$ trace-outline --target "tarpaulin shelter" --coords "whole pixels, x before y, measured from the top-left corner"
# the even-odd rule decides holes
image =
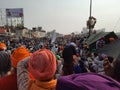
[[[120,39],[119,39],[115,40],[115,41],[110,43],[110,44],[105,45],[102,49],[99,50],[100,53],[103,53],[109,56],[111,56],[115,58],[117,58],[117,57],[120,53]]]
[[[109,44],[110,43],[109,38],[112,37],[116,40],[117,39],[118,39],[117,35],[113,32],[106,32],[102,31],[95,34],[92,34],[86,41],[87,45],[88,44],[90,48],[90,50],[95,49],[96,49],[96,42],[103,37],[105,38],[106,45],[107,44]]]

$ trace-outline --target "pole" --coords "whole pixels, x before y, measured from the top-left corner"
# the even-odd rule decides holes
[[[91,18],[92,10],[92,0],[90,0],[90,16]]]
[[[92,12],[92,0],[90,0],[90,13],[89,20],[90,20]],[[89,38],[91,34],[91,24],[89,27]]]

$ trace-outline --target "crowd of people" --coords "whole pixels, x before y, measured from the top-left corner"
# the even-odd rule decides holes
[[[94,51],[90,51],[89,46],[86,42],[85,44],[86,37],[75,37],[68,40],[63,38],[62,39],[56,39],[56,41],[52,43],[51,43],[49,39],[20,39],[13,40],[9,39],[1,40],[0,45],[0,90],[120,90],[120,54],[117,59],[115,59],[111,56],[105,55],[104,53],[100,53],[96,50]],[[98,43],[101,41],[98,41],[96,45],[98,50],[99,46]]]

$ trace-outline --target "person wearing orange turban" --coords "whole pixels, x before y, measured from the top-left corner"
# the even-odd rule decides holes
[[[30,56],[30,51],[24,47],[23,48],[22,46],[18,48],[14,50],[14,51],[11,56],[12,61],[12,65],[13,67],[17,67],[17,63],[21,60],[29,56]]]
[[[10,74],[11,75],[4,76],[4,77],[0,79],[0,90],[18,90],[17,83],[17,73],[16,69],[17,71],[17,66],[18,62],[25,58],[30,56],[30,54],[29,50],[28,50],[24,47],[20,47],[16,49],[15,49],[12,54],[11,56],[11,60],[13,68],[11,69]],[[7,58],[9,57],[5,57],[3,58]]]
[[[111,42],[112,42],[116,40],[112,37],[110,37],[109,40]]]
[[[0,51],[2,51],[6,49],[6,44],[4,43],[0,43]]]
[[[26,59],[19,62],[17,67],[18,83],[19,83],[18,86],[19,90],[55,90],[57,81],[58,80],[54,79],[54,77],[56,70],[57,65],[56,65],[57,63],[55,55],[49,50],[47,49],[40,49],[42,50],[38,50],[33,53],[30,57],[31,58],[26,58]],[[27,72],[29,71],[32,74],[35,79],[33,80],[29,79]]]

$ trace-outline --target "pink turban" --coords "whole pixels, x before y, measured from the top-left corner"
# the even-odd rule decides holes
[[[56,58],[53,53],[49,50],[45,49],[41,49],[43,50],[39,50],[35,52],[30,56],[29,67],[30,68],[28,68],[30,73],[32,74],[35,79],[40,80],[47,80],[52,79],[56,71]]]

